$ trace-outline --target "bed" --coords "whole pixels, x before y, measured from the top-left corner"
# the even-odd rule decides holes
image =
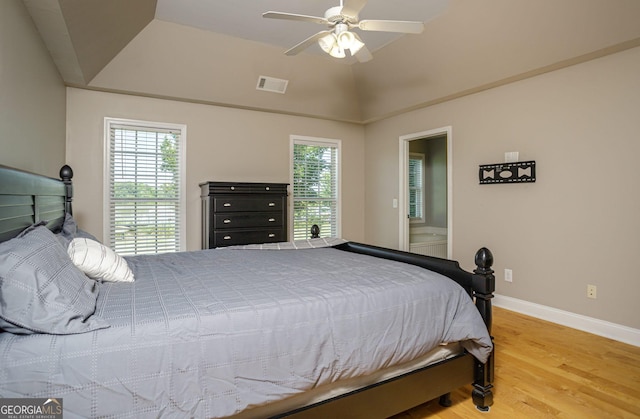
[[[349,241],[330,239],[119,258],[109,264],[111,277],[93,279],[69,250],[79,243],[95,243],[94,238],[75,224],[72,213],[72,169],[63,166],[59,180],[0,166],[0,398],[55,398],[63,401],[65,417],[213,417],[264,418],[388,417],[435,398],[447,406],[450,391],[471,384],[473,404],[485,412],[492,404],[494,350],[491,329],[491,300],[494,288],[491,251],[483,247],[475,255],[476,270],[467,272],[455,261],[412,254]],[[124,261],[133,282],[121,282],[124,276],[112,271]]]

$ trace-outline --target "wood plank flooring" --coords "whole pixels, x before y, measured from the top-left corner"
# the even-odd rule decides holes
[[[452,393],[453,406],[446,408],[439,406],[437,400],[422,405],[393,417],[393,419],[456,418],[490,417],[495,418],[640,418],[640,348],[499,308],[494,308],[493,334],[496,342],[496,352],[494,404],[489,413],[482,413],[476,410],[471,400],[471,385]]]

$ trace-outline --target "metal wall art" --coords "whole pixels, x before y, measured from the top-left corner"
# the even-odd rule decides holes
[[[523,162],[503,163],[482,165],[479,166],[479,184],[485,184],[510,183],[528,183],[536,181],[536,165],[535,161],[527,161]]]

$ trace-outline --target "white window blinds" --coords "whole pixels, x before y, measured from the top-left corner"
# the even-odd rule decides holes
[[[424,172],[425,158],[424,154],[416,153],[410,153],[409,160],[409,217],[411,221],[424,221]]]
[[[182,131],[178,129],[118,123],[107,121],[109,140],[108,196],[109,206],[109,244],[117,253],[125,255],[172,252],[181,250],[181,227],[182,205],[181,192]]]
[[[337,237],[339,233],[339,203],[338,199],[339,171],[338,161],[339,153],[339,141],[332,142],[324,141],[319,142],[294,139],[293,148],[293,240],[309,239],[311,227],[315,224],[320,227],[320,237]]]

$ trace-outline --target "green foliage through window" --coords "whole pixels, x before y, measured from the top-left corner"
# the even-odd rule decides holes
[[[295,240],[310,238],[311,225],[319,225],[321,237],[335,237],[337,233],[337,170],[338,166],[337,157],[337,146],[331,145],[314,145],[303,143],[294,143],[293,170],[293,234]]]

